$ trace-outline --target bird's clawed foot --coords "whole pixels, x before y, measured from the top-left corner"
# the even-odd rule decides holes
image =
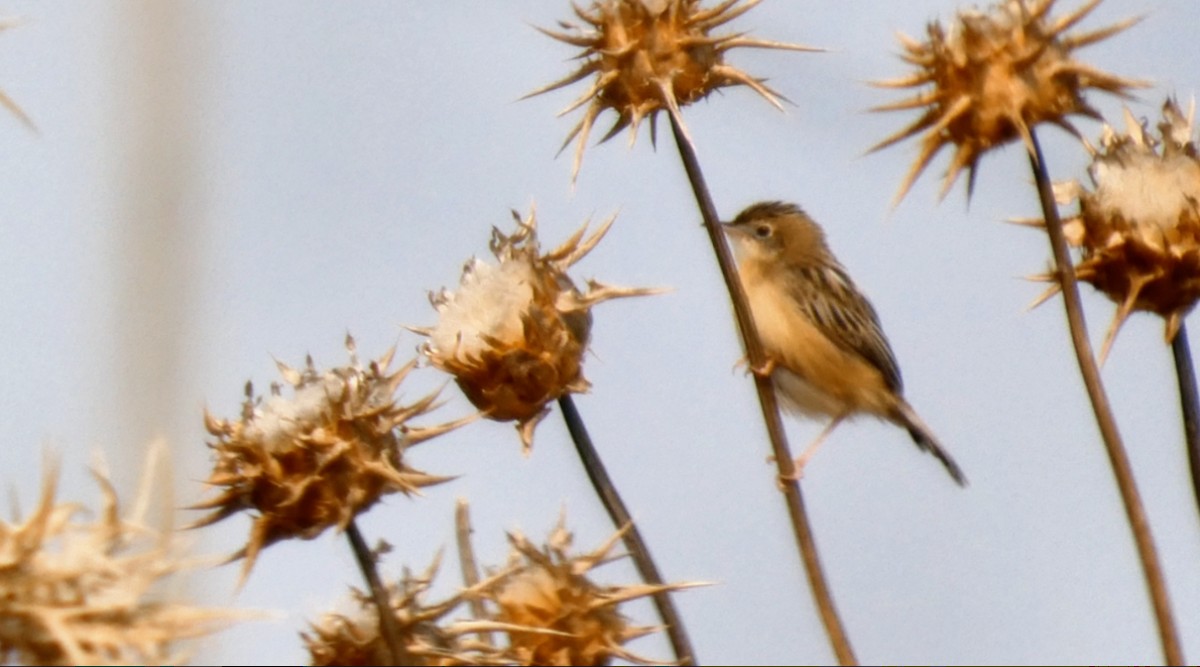
[[[804,467],[806,463],[805,457],[801,456],[793,461],[793,468],[791,472],[786,474],[777,474],[776,480],[779,490],[784,491],[791,482],[797,482],[802,479]],[[776,459],[773,455],[767,457],[767,463],[774,463]]]
[[[770,377],[778,365],[776,360],[768,357],[761,365],[755,366],[750,364],[747,358],[741,359],[735,367],[744,365],[747,366],[747,371],[759,377]]]
[[[785,490],[788,485],[801,481],[804,474],[804,466],[805,462],[798,458],[793,461],[793,469],[789,474],[777,474],[777,484],[780,490]]]
[[[778,363],[773,358],[767,358],[764,363],[758,366],[750,365],[748,358],[743,357],[735,363],[734,368],[735,369],[745,366],[747,372],[759,377],[769,377],[777,367]]]

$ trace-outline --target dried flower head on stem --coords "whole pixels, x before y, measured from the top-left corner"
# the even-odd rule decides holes
[[[142,516],[148,505],[155,456],[151,456],[147,463],[144,482],[133,512],[122,515],[115,490],[104,473],[93,472],[102,493],[102,506],[91,521],[80,519],[84,511],[80,504],[56,502],[57,471],[52,464],[46,472],[38,505],[24,521],[0,522],[0,660],[7,664],[52,665],[178,664],[185,656],[171,647],[175,642],[214,633],[237,617],[232,611],[192,607],[164,600],[157,588],[167,577],[193,568],[197,564],[183,559],[177,538],[145,527]]]
[[[940,194],[943,198],[964,168],[968,171],[968,197],[973,189],[979,159],[990,149],[1020,139],[1033,153],[1030,130],[1039,123],[1050,122],[1080,136],[1068,116],[1082,115],[1100,119],[1099,113],[1083,97],[1087,89],[1096,89],[1127,98],[1129,89],[1145,84],[1106,73],[1073,58],[1073,52],[1123,31],[1140,19],[1134,17],[1104,28],[1073,34],[1067,33],[1097,6],[1101,0],[1089,0],[1072,12],[1054,19],[1049,16],[1055,0],[1001,0],[986,11],[966,10],[959,13],[948,29],[935,21],[927,27],[928,41],[921,42],[900,34],[904,51],[901,58],[918,70],[905,77],[875,83],[882,88],[919,89],[913,97],[876,107],[872,111],[922,110],[921,116],[907,127],[874,146],[872,152],[921,133],[921,151],[901,185],[894,202],[902,200],[914,182],[942,149],[953,144],[956,150],[944,177]]]
[[[276,362],[291,391],[293,396],[284,398],[277,384],[265,400],[247,383],[242,415],[236,420],[221,420],[206,412],[204,424],[216,441],[210,443],[217,461],[207,484],[222,488],[219,495],[194,507],[214,510],[192,527],[209,525],[244,510],[256,513],[247,545],[232,558],[244,557],[243,581],[263,547],[286,538],[312,539],[330,527],[341,529],[385,495],[398,492],[409,494],[451,478],[429,475],[409,466],[403,456],[407,448],[460,426],[471,418],[431,427],[413,427],[407,421],[435,409],[436,392],[407,405],[397,404],[394,393],[415,365],[415,359],[394,372],[389,370],[395,348],[364,367],[357,359],[353,339],[346,336],[351,365],[318,372],[310,357],[302,370]]]
[[[480,597],[482,590],[495,586],[507,571],[465,588],[455,595],[436,603],[426,602],[426,596],[439,569],[440,557],[422,574],[415,576],[406,570],[401,579],[387,586],[394,617],[409,657],[417,665],[509,665],[515,662],[509,652],[478,639],[478,635],[511,627],[484,619],[458,620],[449,618],[452,612],[462,611],[464,602]],[[380,630],[379,613],[370,596],[353,589],[350,611],[327,613],[302,634],[313,665],[387,665],[392,656]]]
[[[519,534],[509,535],[514,552],[509,564],[515,571],[488,597],[498,607],[497,620],[515,625],[557,631],[553,634],[509,631],[510,649],[520,665],[603,665],[619,659],[638,664],[657,664],[651,660],[631,652],[623,646],[631,641],[654,632],[659,628],[633,625],[618,609],[620,604],[659,592],[703,585],[695,583],[660,585],[600,586],[590,579],[593,569],[618,558],[611,553],[623,534],[619,531],[591,553],[570,555],[572,537],[561,521],[546,544],[540,549]]]
[[[1088,170],[1092,189],[1072,180],[1056,187],[1061,204],[1078,203],[1078,212],[1063,223],[1068,242],[1082,253],[1074,269],[1079,279],[1090,283],[1119,305],[1102,347],[1100,357],[1104,360],[1122,324],[1135,310],[1155,313],[1166,319],[1166,340],[1172,341],[1181,323],[1200,298],[1200,164],[1194,132],[1194,102],[1186,117],[1174,100],[1164,102],[1157,138],[1126,109],[1126,130],[1123,134],[1106,125]],[[1057,282],[1042,299],[1060,291]],[[1052,276],[1038,278],[1054,281]]]
[[[490,248],[498,263],[493,265],[475,257],[465,264],[458,291],[441,290],[430,297],[440,319],[434,327],[412,329],[428,337],[421,350],[434,366],[454,376],[464,395],[490,419],[516,422],[526,453],[531,448],[534,427],[547,411],[547,404],[568,392],[585,392],[589,386],[582,373],[582,362],[590,334],[592,305],[611,299],[657,293],[654,289],[616,287],[588,280],[586,292],[579,290],[565,272],[594,248],[615,221],[611,218],[585,240],[586,223],[560,246],[543,255],[537,237],[535,212],[523,219],[514,211],[517,230],[508,236],[494,228]]]
[[[753,8],[762,0],[725,0],[705,9],[698,0],[598,0],[585,9],[573,4],[574,13],[583,25],[560,21],[563,32],[537,28],[552,38],[583,49],[580,67],[568,76],[531,92],[527,98],[561,88],[595,75],[588,89],[559,114],[563,115],[587,104],[583,117],[568,134],[562,148],[578,137],[571,180],[577,177],[591,128],[602,110],[613,109],[618,117],[601,142],[630,127],[632,145],[642,119],[650,118],[653,138],[656,114],[664,108],[677,115],[679,107],[697,101],[718,88],[742,85],[750,88],[779,109],[781,95],[766,85],[764,81],[724,62],[727,51],[740,47],[811,51],[821,50],[808,46],[752,38],[743,33],[711,34],[717,29]]]

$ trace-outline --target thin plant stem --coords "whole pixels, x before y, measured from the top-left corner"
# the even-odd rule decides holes
[[[460,497],[456,503],[455,517],[456,531],[456,539],[462,576],[465,588],[472,589],[479,583],[480,577],[471,539],[471,535],[473,531],[470,521],[468,501]],[[486,610],[483,600],[477,596],[471,595],[468,601],[474,618],[481,620],[487,618]],[[480,633],[480,641],[489,646],[493,646],[494,642],[490,632]]]
[[[1194,493],[1200,509],[1200,393],[1197,389],[1196,377],[1185,324],[1181,322],[1175,337],[1172,342],[1172,348],[1179,390],[1188,458]]]
[[[793,459],[785,433],[772,380],[764,374],[752,372],[773,455],[778,471],[778,478],[802,561],[819,614],[839,664],[856,666],[857,660],[844,627],[838,614],[822,567],[796,475]],[[745,347],[750,369],[766,368],[766,355],[748,305],[748,299],[737,273],[734,258],[720,226],[716,209],[702,173],[695,150],[673,108],[671,122],[674,138],[716,256],[722,277],[730,295],[739,331]]]
[[[377,571],[375,556],[368,546],[355,521],[351,520],[345,531],[362,574],[370,590],[379,615],[381,634],[392,656],[392,665],[407,665],[413,663],[402,638],[396,618],[391,608],[389,595]]]
[[[617,529],[627,529],[623,536],[624,544],[644,582],[652,586],[663,586],[664,582],[637,527],[606,470],[592,442],[582,418],[570,394],[564,394],[558,401],[562,414],[588,477]],[[660,590],[652,594],[652,600],[662,620],[678,665],[695,665],[695,655],[685,628],[672,600],[670,591]]]
[[[1080,370],[1117,484],[1135,542],[1152,603],[1166,664],[1171,665],[1185,664],[1161,568],[1147,518],[1102,380],[1088,336],[1076,278],[1040,145],[1031,129],[1029,155],[1052,249],[1073,345]]]

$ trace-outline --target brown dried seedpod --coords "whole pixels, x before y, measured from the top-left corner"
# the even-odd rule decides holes
[[[1073,58],[1073,51],[1106,39],[1139,21],[1136,17],[1090,32],[1066,34],[1101,2],[1090,0],[1071,13],[1055,18],[1048,17],[1056,0],[1002,0],[983,12],[972,10],[961,11],[947,30],[938,21],[927,25],[928,41],[921,42],[900,34],[904,52],[900,57],[918,70],[905,77],[875,83],[882,88],[920,88],[915,96],[876,108],[872,111],[923,110],[917,121],[871,148],[875,151],[921,133],[921,151],[905,178],[894,201],[899,202],[935,156],[946,146],[955,145],[955,152],[943,181],[940,196],[944,197],[964,168],[968,170],[968,197],[973,189],[979,159],[990,149],[1019,139],[1031,146],[1030,129],[1040,123],[1051,122],[1078,136],[1069,115],[1100,116],[1083,96],[1089,87],[1125,97],[1129,88],[1145,84],[1103,72]]]
[[[724,62],[725,53],[738,47],[820,51],[811,47],[752,38],[740,33],[713,35],[712,31],[750,10],[762,0],[724,0],[709,8],[701,8],[699,0],[597,0],[586,9],[572,5],[583,26],[562,22],[565,33],[538,28],[550,37],[583,49],[579,57],[583,64],[571,75],[528,94],[533,96],[567,86],[595,74],[595,79],[587,91],[560,113],[565,114],[587,104],[584,116],[568,135],[562,147],[579,137],[571,177],[576,178],[591,129],[601,111],[612,108],[618,117],[602,142],[631,126],[631,143],[642,120],[649,117],[653,128],[657,112],[666,109],[678,112],[678,107],[698,100],[720,87],[746,85],[778,108],[780,95],[761,80]]]
[[[205,412],[206,428],[216,439],[210,445],[217,459],[207,484],[223,488],[218,496],[193,508],[214,510],[192,527],[208,525],[244,510],[255,513],[249,541],[234,558],[245,557],[242,579],[250,572],[260,549],[279,540],[291,538],[311,539],[330,527],[343,529],[358,515],[390,492],[415,493],[418,489],[451,479],[427,474],[409,467],[402,456],[406,448],[456,427],[467,420],[427,428],[414,428],[406,422],[433,409],[436,392],[405,406],[395,403],[395,392],[415,364],[415,360],[394,372],[388,371],[394,350],[363,368],[357,359],[352,338],[346,337],[352,364],[319,373],[309,358],[303,371],[278,363],[281,373],[292,389],[292,397],[282,397],[276,384],[269,398],[254,395],[250,383],[240,419],[222,421]]]
[[[546,405],[566,393],[587,391],[588,385],[582,374],[582,358],[587,346],[591,323],[591,306],[608,299],[652,293],[656,290],[613,287],[589,280],[587,292],[578,290],[565,271],[591,251],[612,225],[613,219],[606,221],[596,233],[584,240],[586,224],[555,250],[542,255],[536,232],[536,217],[532,211],[524,221],[513,211],[518,230],[508,236],[494,228],[490,248],[498,263],[494,265],[474,258],[465,264],[459,288],[453,292],[444,289],[430,296],[440,318],[434,327],[413,329],[429,338],[421,349],[435,367],[453,375],[465,395],[491,420],[516,421],[526,452],[532,445],[533,428],[546,411]]]
[[[1158,139],[1126,110],[1126,133],[1118,133],[1107,125],[1088,171],[1093,188],[1089,189],[1074,181],[1057,187],[1062,203],[1078,201],[1078,213],[1063,223],[1069,243],[1082,251],[1075,270],[1079,279],[1089,282],[1119,305],[1100,355],[1105,358],[1121,325],[1133,311],[1148,311],[1166,319],[1166,340],[1173,340],[1183,319],[1200,298],[1200,160],[1194,135],[1194,103],[1186,118],[1176,103],[1169,99],[1163,106]]]

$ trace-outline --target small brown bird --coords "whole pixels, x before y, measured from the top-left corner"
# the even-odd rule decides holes
[[[917,446],[938,458],[956,482],[965,486],[966,476],[903,397],[900,371],[874,309],[830,251],[821,228],[795,204],[774,201],[752,204],[724,226],[739,257],[739,272],[767,358],[767,368],[754,370],[771,375],[786,407],[809,417],[833,419],[796,461],[797,475],[837,424],[850,417],[865,413],[894,423],[908,430]]]

